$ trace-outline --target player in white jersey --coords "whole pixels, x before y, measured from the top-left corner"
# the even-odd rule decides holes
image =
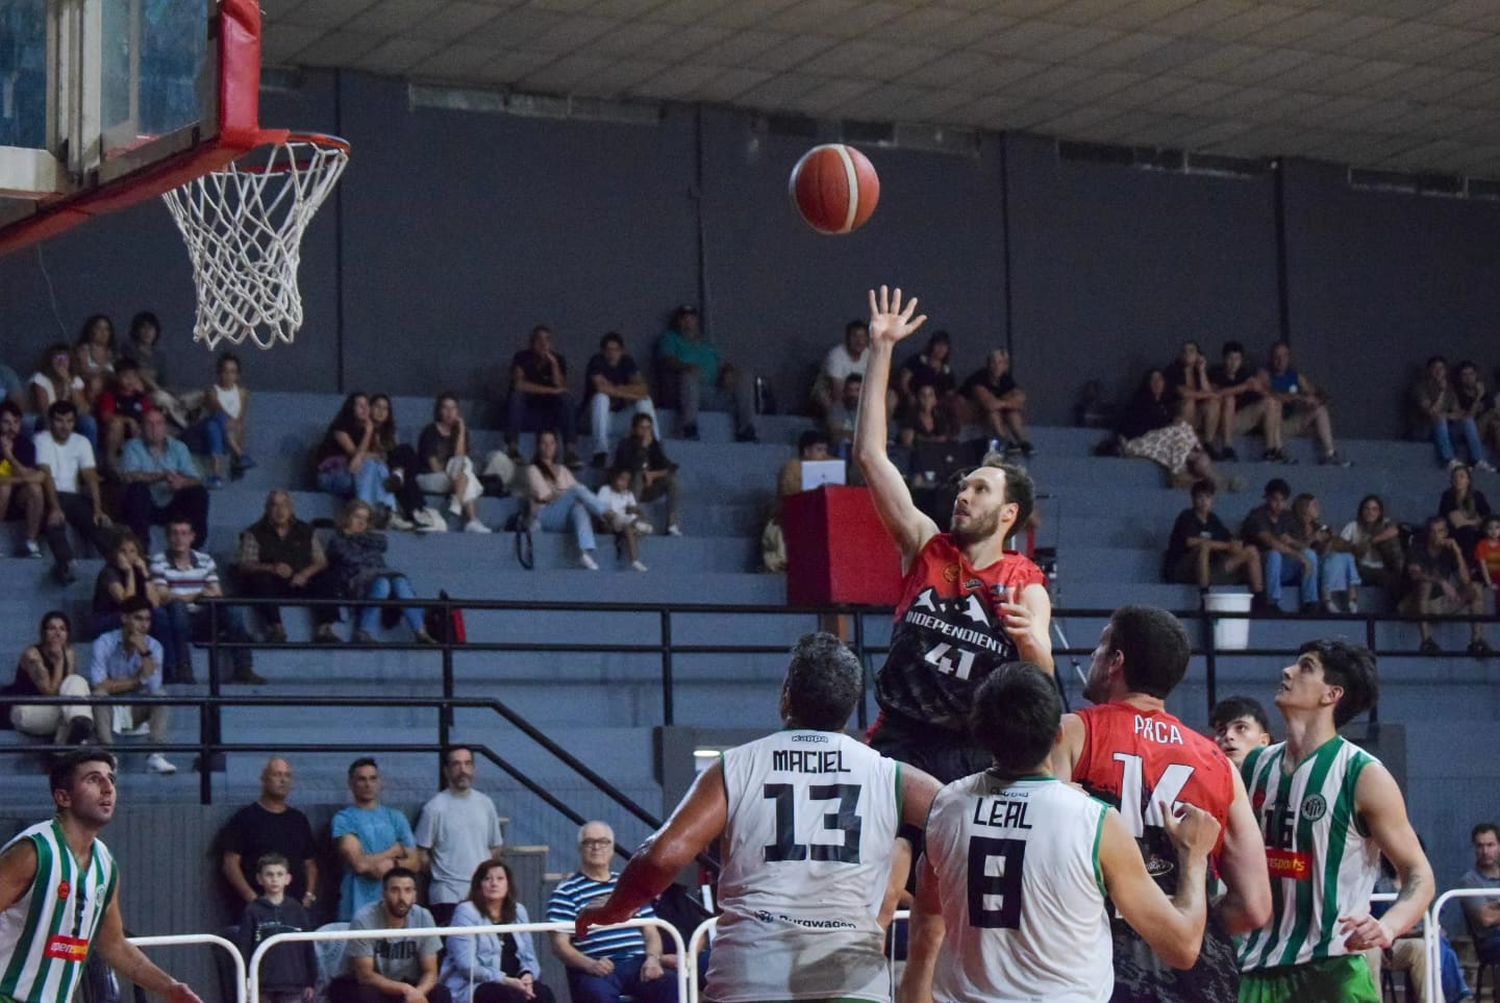
[[[1054,682],[1035,666],[1011,663],[995,671],[978,689],[970,722],[972,735],[994,756],[991,769],[950,783],[939,792],[928,820],[912,923],[909,959],[899,998],[902,1003],[961,1003],[1047,1000],[1051,1003],[1104,1003],[1114,990],[1114,974],[1106,895],[1121,915],[1170,964],[1185,969],[1196,962],[1206,925],[1206,859],[1219,838],[1220,826],[1210,814],[1184,803],[1180,819],[1167,812],[1166,828],[1177,850],[1181,878],[1170,900],[1150,877],[1134,840],[1117,811],[1053,777],[1049,760],[1061,734],[1061,703]]]
[[[722,868],[718,889],[722,913],[707,973],[706,997],[716,1003],[759,1003],[763,1001],[890,1001],[891,991],[879,915],[891,882],[891,857],[899,825],[921,826],[939,785],[929,775],[883,756],[841,732],[862,694],[859,660],[831,634],[805,635],[795,647],[781,693],[780,711],[786,730],[728,751],[701,775],[667,823],[632,856],[608,902],[584,910],[576,926],[581,938],[590,926],[621,922],[663,891],[678,874],[717,840],[721,840]]]
[[[1339,735],[1337,729],[1372,706],[1379,692],[1375,657],[1368,649],[1332,639],[1304,643],[1294,664],[1283,669],[1274,701],[1286,720],[1286,742],[1252,751],[1241,770],[1264,835],[1274,903],[1269,924],[1246,935],[1240,946],[1240,1003],[1292,1003],[1324,999],[1350,1003],[1379,1003],[1380,996],[1361,951],[1386,947],[1420,921],[1434,894],[1434,875],[1407,816],[1401,791],[1384,765]],[[1378,920],[1370,915],[1370,902],[1382,853],[1396,869],[1402,887],[1396,901]]]
[[[94,948],[120,976],[175,1003],[202,1003],[190,988],[167,975],[125,939],[117,891],[118,875],[113,857],[97,835],[113,818],[116,794],[114,757],[99,749],[83,749],[62,756],[48,773],[57,816],[22,831],[0,851],[0,999],[22,1003],[69,1003],[82,977],[84,964]]]

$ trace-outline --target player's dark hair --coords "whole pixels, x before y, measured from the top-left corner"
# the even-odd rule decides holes
[[[1289,483],[1281,478],[1273,478],[1266,483],[1262,494],[1267,497],[1277,493],[1284,498],[1289,498],[1292,492]]]
[[[47,773],[51,791],[69,791],[79,767],[88,762],[104,762],[113,770],[117,768],[117,761],[110,752],[96,747],[88,747],[69,751],[56,758]]]
[[[1483,822],[1474,826],[1471,832],[1471,842],[1475,840],[1481,835],[1485,833],[1490,833],[1500,840],[1500,826],[1492,822]]]
[[[1191,651],[1191,645],[1185,628],[1172,613],[1158,608],[1140,605],[1127,605],[1116,610],[1110,620],[1110,648],[1122,655],[1124,662],[1124,677],[1129,690],[1165,699],[1185,675]]]
[[[1364,646],[1337,639],[1320,639],[1304,643],[1298,650],[1298,656],[1310,653],[1316,654],[1322,666],[1325,682],[1341,687],[1344,692],[1334,710],[1334,723],[1337,728],[1370,709],[1376,702],[1379,694],[1379,681],[1376,658],[1373,652]]]
[[[1017,516],[1012,526],[1012,532],[1024,527],[1027,523],[1034,509],[1035,499],[1035,487],[1034,482],[1026,469],[1016,464],[1005,461],[1001,453],[993,452],[986,455],[979,466],[999,469],[1004,475],[1004,489],[1003,502],[1014,503],[1018,506]]]
[[[1270,729],[1269,719],[1263,706],[1255,699],[1243,696],[1230,696],[1219,701],[1211,708],[1209,721],[1211,729],[1216,730],[1242,718],[1250,718],[1264,731],[1269,733]]]
[[[1195,499],[1200,496],[1207,496],[1212,497],[1216,495],[1216,486],[1213,480],[1205,478],[1196,481],[1192,484],[1190,493],[1191,497]]]
[[[857,657],[834,635],[824,632],[804,634],[793,648],[783,687],[788,712],[798,726],[823,731],[839,731],[845,726],[861,696],[862,667]]]
[[[820,429],[814,428],[803,431],[798,438],[798,448],[799,456],[808,449],[817,444],[822,443],[826,445],[828,441],[828,435]]]
[[[274,866],[281,866],[290,870],[290,864],[286,856],[280,853],[274,852],[261,855],[257,860],[255,866],[255,873],[258,874],[267,867]]]
[[[973,741],[992,755],[996,771],[1010,777],[1021,776],[1034,770],[1047,759],[1059,729],[1062,711],[1061,700],[1053,680],[1032,663],[1014,662],[997,667],[984,681],[976,692],[969,718],[969,727]]]
[[[364,767],[375,767],[378,771],[378,765],[374,757],[361,757],[352,762],[348,768],[347,775],[351,780],[355,772]]]
[[[382,888],[388,886],[391,881],[401,878],[410,878],[415,884],[417,880],[417,875],[412,869],[402,866],[395,866],[382,877]]]

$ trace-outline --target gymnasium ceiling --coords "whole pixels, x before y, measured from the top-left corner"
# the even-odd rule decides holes
[[[264,59],[269,64],[351,68],[421,80],[615,98],[717,103],[818,117],[1025,130],[1073,139],[1247,156],[1296,155],[1372,167],[1500,177],[1500,0],[935,0],[261,0],[266,16]]]

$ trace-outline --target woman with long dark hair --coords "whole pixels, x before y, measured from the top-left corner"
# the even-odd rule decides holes
[[[1355,519],[1347,523],[1340,533],[1340,539],[1349,544],[1355,557],[1360,578],[1368,583],[1382,585],[1395,599],[1401,586],[1404,562],[1400,527],[1386,516],[1383,501],[1379,495],[1369,494],[1360,500]]]
[[[559,437],[555,431],[543,430],[537,434],[535,455],[526,471],[526,480],[530,505],[530,518],[543,531],[558,532],[571,528],[581,553],[580,564],[589,570],[600,569],[595,557],[596,543],[592,519],[606,516],[608,509],[594,493],[576,480],[567,466],[558,461]]]
[[[398,502],[387,486],[391,474],[381,442],[381,431],[372,415],[372,398],[365,393],[358,391],[349,394],[328,429],[315,454],[318,487],[323,491],[345,499],[353,498],[370,506],[378,529],[389,525],[398,529],[410,529],[413,525],[393,515]]]
[[[1437,513],[1447,518],[1453,540],[1457,542],[1466,561],[1472,564],[1474,551],[1482,535],[1482,525],[1492,512],[1484,493],[1474,488],[1472,474],[1468,467],[1458,466],[1449,470],[1450,486],[1441,497]]]
[[[1166,469],[1176,486],[1186,486],[1199,478],[1217,482],[1215,470],[1192,425],[1178,416],[1175,396],[1162,370],[1153,368],[1147,372],[1121,419],[1118,430],[1122,456],[1149,459]]]
[[[451,994],[454,1003],[554,1003],[552,990],[538,980],[540,968],[530,933],[491,933],[472,936],[449,936],[446,942],[447,951],[440,978]],[[456,908],[450,924],[455,927],[530,923],[525,907],[515,901],[513,872],[505,862],[489,860],[480,863],[472,876],[469,897]]]
[[[94,738],[93,713],[87,705],[26,705],[25,700],[28,696],[51,697],[63,696],[87,698],[91,693],[87,678],[77,673],[76,655],[72,646],[70,619],[64,612],[53,610],[44,614],[40,621],[37,641],[24,650],[17,667],[14,681],[6,691],[12,701],[8,718],[16,731],[31,736],[51,739],[56,744],[80,744]]]

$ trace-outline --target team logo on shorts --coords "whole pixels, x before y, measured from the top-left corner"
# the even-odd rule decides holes
[[[1325,799],[1321,795],[1313,794],[1303,800],[1300,810],[1301,817],[1309,821],[1316,821],[1320,819],[1326,814],[1327,806]]]

